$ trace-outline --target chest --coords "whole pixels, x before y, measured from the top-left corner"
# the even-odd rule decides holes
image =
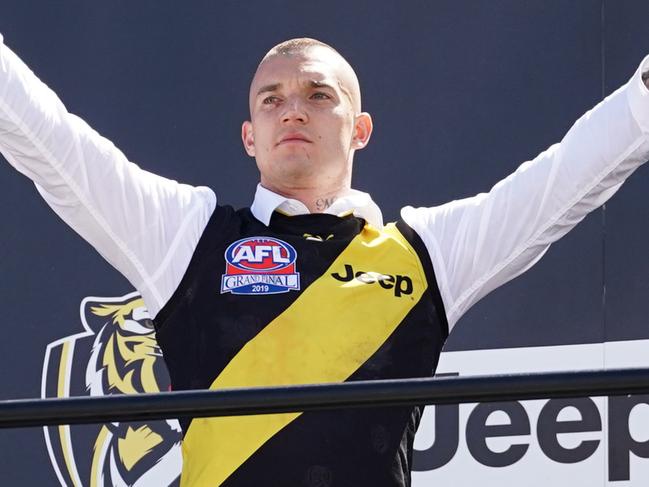
[[[197,256],[177,307],[181,311],[175,313],[158,336],[176,388],[234,387],[345,381],[355,373],[369,379],[422,374],[415,371],[404,372],[404,365],[412,362],[410,356],[425,345],[429,347],[434,311],[427,297],[428,284],[416,254],[395,229],[381,232],[366,226],[357,234],[344,238],[287,233],[261,234],[232,233],[219,244]],[[430,353],[424,353],[418,363],[425,364]],[[185,343],[181,360],[179,355],[181,342]]]

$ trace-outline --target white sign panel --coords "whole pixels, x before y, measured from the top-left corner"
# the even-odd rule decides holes
[[[523,401],[519,402],[452,405],[426,408],[415,442],[415,471],[413,477],[413,487],[440,485],[448,487],[474,485],[482,487],[501,487],[505,485],[533,487],[544,487],[548,485],[601,487],[646,486],[649,481],[649,396],[631,396]],[[463,376],[489,374],[562,371],[649,366],[649,339],[598,344],[452,352],[442,354],[437,373]]]

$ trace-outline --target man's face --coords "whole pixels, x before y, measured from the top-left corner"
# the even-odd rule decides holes
[[[368,114],[360,114],[360,97],[355,76],[348,64],[334,52],[324,47],[311,47],[302,53],[291,55],[279,54],[268,58],[262,62],[252,82],[250,96],[251,121],[243,122],[242,137],[247,153],[255,157],[261,174],[261,182],[266,187],[281,193],[295,189],[318,189],[350,184],[353,152],[367,143],[371,132],[371,120]]]

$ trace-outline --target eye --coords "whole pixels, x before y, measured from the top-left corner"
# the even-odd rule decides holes
[[[331,95],[330,97],[327,93],[321,92],[316,92],[311,95],[311,99],[322,100],[326,100],[331,99]]]
[[[267,97],[262,100],[262,104],[269,105],[277,103],[279,100],[279,98],[277,96],[273,95]]]

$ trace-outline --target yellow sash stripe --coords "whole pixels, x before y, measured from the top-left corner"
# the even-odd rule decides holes
[[[419,300],[427,286],[423,271],[414,250],[392,224],[380,232],[367,224],[323,275],[310,285],[295,302],[242,348],[211,385],[211,389],[251,386],[274,386],[345,381],[380,348]],[[219,486],[268,440],[302,413],[193,419],[183,442],[184,465],[181,483],[183,487]],[[395,295],[394,289],[385,289],[376,282],[366,283],[356,279],[346,282],[333,279],[332,273],[345,274],[345,264],[353,264],[354,271],[377,272],[386,275],[406,275],[413,281],[413,294]]]

